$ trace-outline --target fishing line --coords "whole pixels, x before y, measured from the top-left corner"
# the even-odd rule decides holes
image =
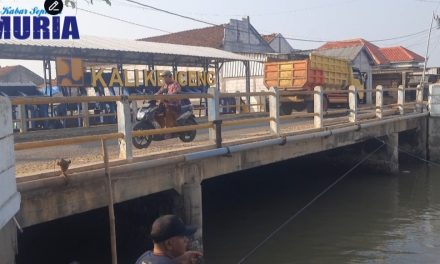
[[[261,242],[255,247],[238,262],[238,264],[242,264],[243,263],[251,256],[262,246],[268,241],[276,234],[288,224],[293,220],[306,209],[327,192],[350,173],[360,165],[363,163],[371,156],[384,146],[385,144],[383,141],[382,144],[356,164],[341,176],[334,182],[327,187],[325,189],[309,202],[302,208],[289,218],[271,233]]]
[[[402,149],[403,148],[398,147],[397,148],[399,151],[408,155],[415,158],[427,163],[430,164],[440,167],[440,163],[437,163],[426,159],[418,156],[407,151]],[[375,139],[384,144],[391,146],[390,144],[378,138],[375,138]],[[395,147],[394,145],[393,147]]]

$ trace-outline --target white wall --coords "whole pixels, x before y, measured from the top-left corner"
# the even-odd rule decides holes
[[[270,42],[270,45],[273,50],[278,53],[289,53],[295,50],[291,47],[291,46],[281,34],[277,34],[275,38]]]
[[[365,53],[365,51],[361,51],[352,62],[352,66],[357,68],[362,72],[368,73],[367,74],[367,80],[366,89],[372,89],[372,67],[370,64],[369,58],[368,57]],[[372,103],[372,93],[367,93],[367,103]]]
[[[246,92],[246,82],[244,77],[238,77],[234,78],[221,78],[221,93],[225,93]],[[263,81],[263,76],[252,76],[250,79],[250,92],[255,92],[268,91],[266,87],[264,86]],[[251,104],[260,104],[264,98],[255,97],[251,97]],[[251,112],[260,112],[262,105],[261,107],[257,106],[251,106]],[[245,101],[245,96],[241,98]]]
[[[15,165],[14,142],[12,127],[12,116],[11,105],[9,99],[0,96],[0,228],[1,230],[18,211],[20,206],[20,197],[16,187]]]
[[[221,92],[232,93],[236,92],[237,91],[242,92],[246,92],[246,82],[244,77],[237,77],[235,78],[222,78],[221,83]],[[250,79],[250,92],[254,92],[267,91],[267,88],[264,86],[263,81],[263,76],[251,76]]]

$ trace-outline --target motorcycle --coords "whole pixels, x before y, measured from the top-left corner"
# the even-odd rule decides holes
[[[141,130],[160,129],[162,127],[158,121],[160,119],[164,119],[165,115],[165,107],[163,103],[157,104],[157,100],[151,100],[138,109],[136,117],[137,122],[133,128],[134,131]],[[133,137],[132,142],[137,149],[147,148],[153,140],[156,141],[161,141],[166,139],[178,137],[182,142],[190,142],[194,140],[196,136],[196,130],[190,130],[192,131],[179,132],[168,134],[160,134],[144,136]],[[193,106],[189,100],[182,100],[182,102],[178,116],[176,120],[176,126],[180,126],[197,125],[193,111]]]

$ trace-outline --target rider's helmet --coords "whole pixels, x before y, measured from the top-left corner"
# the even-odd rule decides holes
[[[171,71],[167,70],[165,71],[164,71],[159,75],[162,77],[172,77],[173,75]]]

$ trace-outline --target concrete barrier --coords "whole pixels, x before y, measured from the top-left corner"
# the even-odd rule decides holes
[[[15,173],[15,165],[14,144],[12,126],[11,104],[8,98],[0,97],[0,257],[1,263],[9,264],[10,263],[15,263],[16,243],[16,230],[14,222],[11,220],[18,211],[20,206],[20,195],[17,191]]]

